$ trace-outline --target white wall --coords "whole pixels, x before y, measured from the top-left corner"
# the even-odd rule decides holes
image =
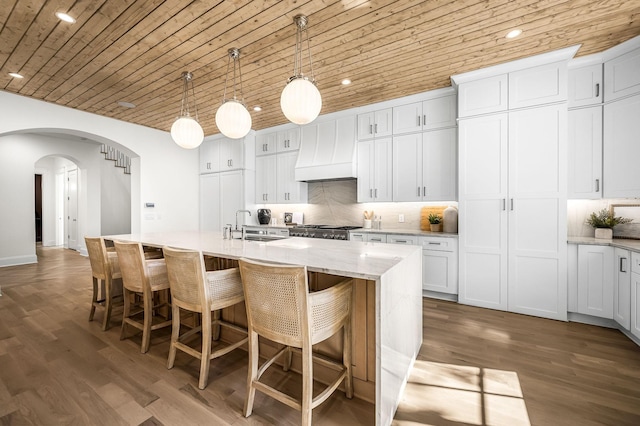
[[[184,150],[173,143],[169,133],[63,107],[0,91],[0,233],[0,265],[35,262],[34,199],[33,195],[35,162],[48,155],[59,155],[74,160],[80,169],[80,198],[86,197],[86,204],[79,206],[80,219],[86,222],[79,231],[79,238],[83,240],[84,235],[100,235],[100,180],[95,178],[100,166],[66,141],[56,142],[40,140],[33,135],[21,135],[15,133],[60,133],[81,136],[119,148],[132,158],[131,193],[131,231],[135,233],[198,229],[198,207],[199,177],[198,150]],[[143,202],[154,202],[157,207],[151,212],[142,208]],[[167,117],[168,129],[173,117]],[[94,161],[105,161],[97,155]]]
[[[103,160],[101,163],[101,232],[103,235],[126,234],[131,233],[131,174],[124,174],[124,169],[119,167],[115,167],[115,161]]]

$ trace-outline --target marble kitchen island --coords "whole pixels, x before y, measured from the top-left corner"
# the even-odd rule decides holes
[[[136,241],[152,247],[168,246],[202,251],[205,255],[226,259],[238,259],[243,257],[268,262],[301,265],[306,265],[309,271],[325,277],[348,277],[354,279],[354,309],[353,316],[354,338],[354,387],[356,396],[375,403],[376,425],[387,425],[391,423],[411,368],[421,347],[422,336],[422,249],[418,246],[411,246],[304,238],[290,238],[267,242],[222,239],[222,233],[210,232],[168,232],[104,236],[108,240]]]

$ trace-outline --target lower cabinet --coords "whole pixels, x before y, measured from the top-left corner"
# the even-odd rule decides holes
[[[632,270],[631,277],[631,302],[630,307],[631,311],[630,320],[630,330],[633,335],[639,339],[640,339],[640,253],[633,252],[631,255]]]
[[[420,237],[419,241],[423,249],[423,290],[449,294],[458,294],[458,282],[457,241],[455,238],[434,237]]]
[[[627,250],[616,248],[614,250],[615,267],[614,282],[614,294],[613,319],[627,330],[630,329],[631,301],[631,265],[630,252]]]
[[[613,319],[614,266],[614,248],[609,246],[587,245],[580,245],[578,248],[578,268],[577,309],[578,313],[609,319]]]

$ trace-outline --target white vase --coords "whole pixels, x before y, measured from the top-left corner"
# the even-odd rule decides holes
[[[595,228],[595,238],[600,239],[612,239],[613,235],[613,232],[612,228]]]

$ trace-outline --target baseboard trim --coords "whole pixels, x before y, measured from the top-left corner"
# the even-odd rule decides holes
[[[12,257],[0,258],[0,267],[12,266],[28,264],[37,263],[37,255],[28,255],[26,256],[16,256]]]

